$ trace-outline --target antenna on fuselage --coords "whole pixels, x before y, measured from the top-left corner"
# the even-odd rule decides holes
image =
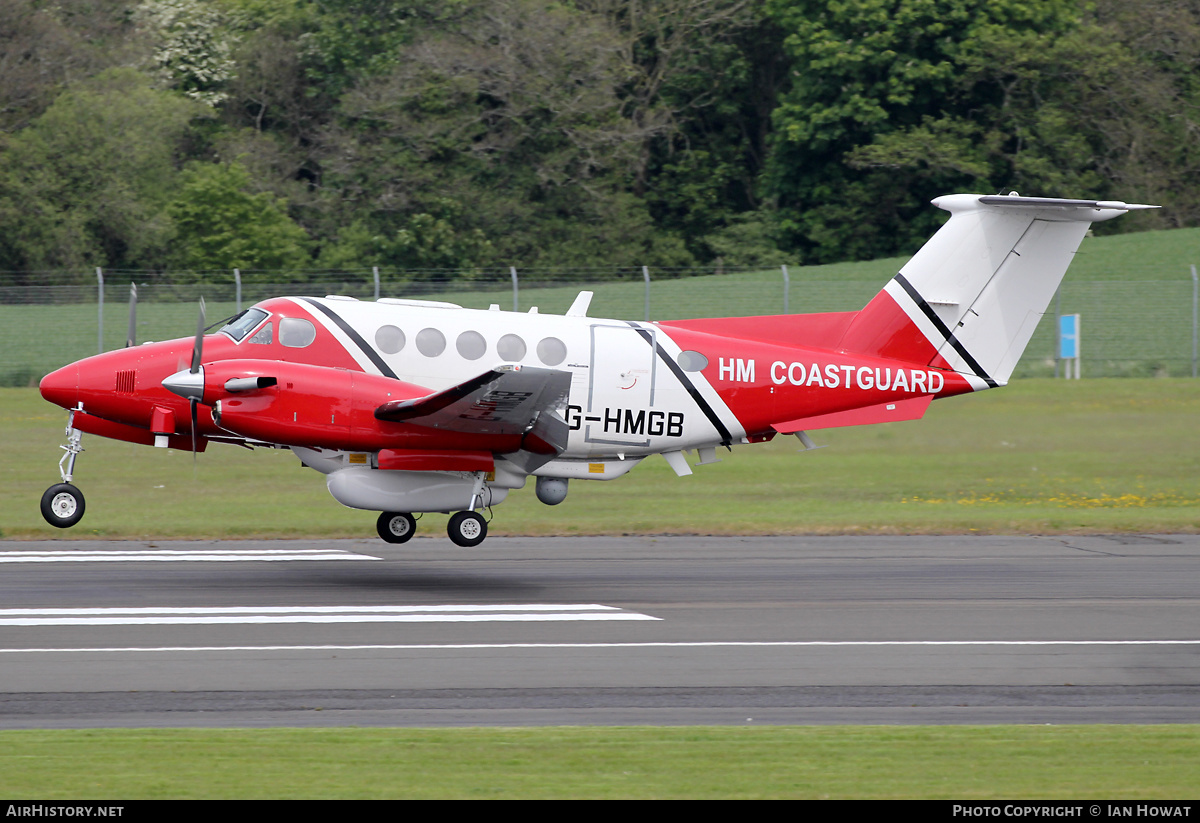
[[[591,291],[580,291],[571,306],[566,312],[566,316],[575,316],[586,317],[594,293]]]

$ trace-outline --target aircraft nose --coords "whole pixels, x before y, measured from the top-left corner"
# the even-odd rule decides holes
[[[48,401],[65,408],[72,408],[77,405],[79,393],[79,368],[77,363],[73,363],[44,376],[39,385],[41,395]]]

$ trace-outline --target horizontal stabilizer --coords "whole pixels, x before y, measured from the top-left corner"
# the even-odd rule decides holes
[[[916,397],[844,411],[803,418],[771,425],[776,431],[785,434],[791,434],[805,430],[811,430],[921,419],[933,398],[933,394]]]

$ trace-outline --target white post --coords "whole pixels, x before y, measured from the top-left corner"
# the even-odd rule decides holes
[[[517,271],[515,267],[510,267],[510,274],[512,283],[513,297],[513,311],[515,312],[519,311],[519,291]]]
[[[644,320],[649,323],[650,317],[650,278],[648,268],[647,266],[642,266],[645,287],[644,310]]]

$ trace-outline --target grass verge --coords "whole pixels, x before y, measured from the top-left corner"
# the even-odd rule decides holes
[[[339,798],[936,798],[963,800],[1050,798],[1059,800],[1193,798],[1197,795],[1194,767],[1200,752],[1200,728],[1195,726],[929,727],[843,727],[427,729],[135,730],[0,732],[0,794],[40,799]]]

